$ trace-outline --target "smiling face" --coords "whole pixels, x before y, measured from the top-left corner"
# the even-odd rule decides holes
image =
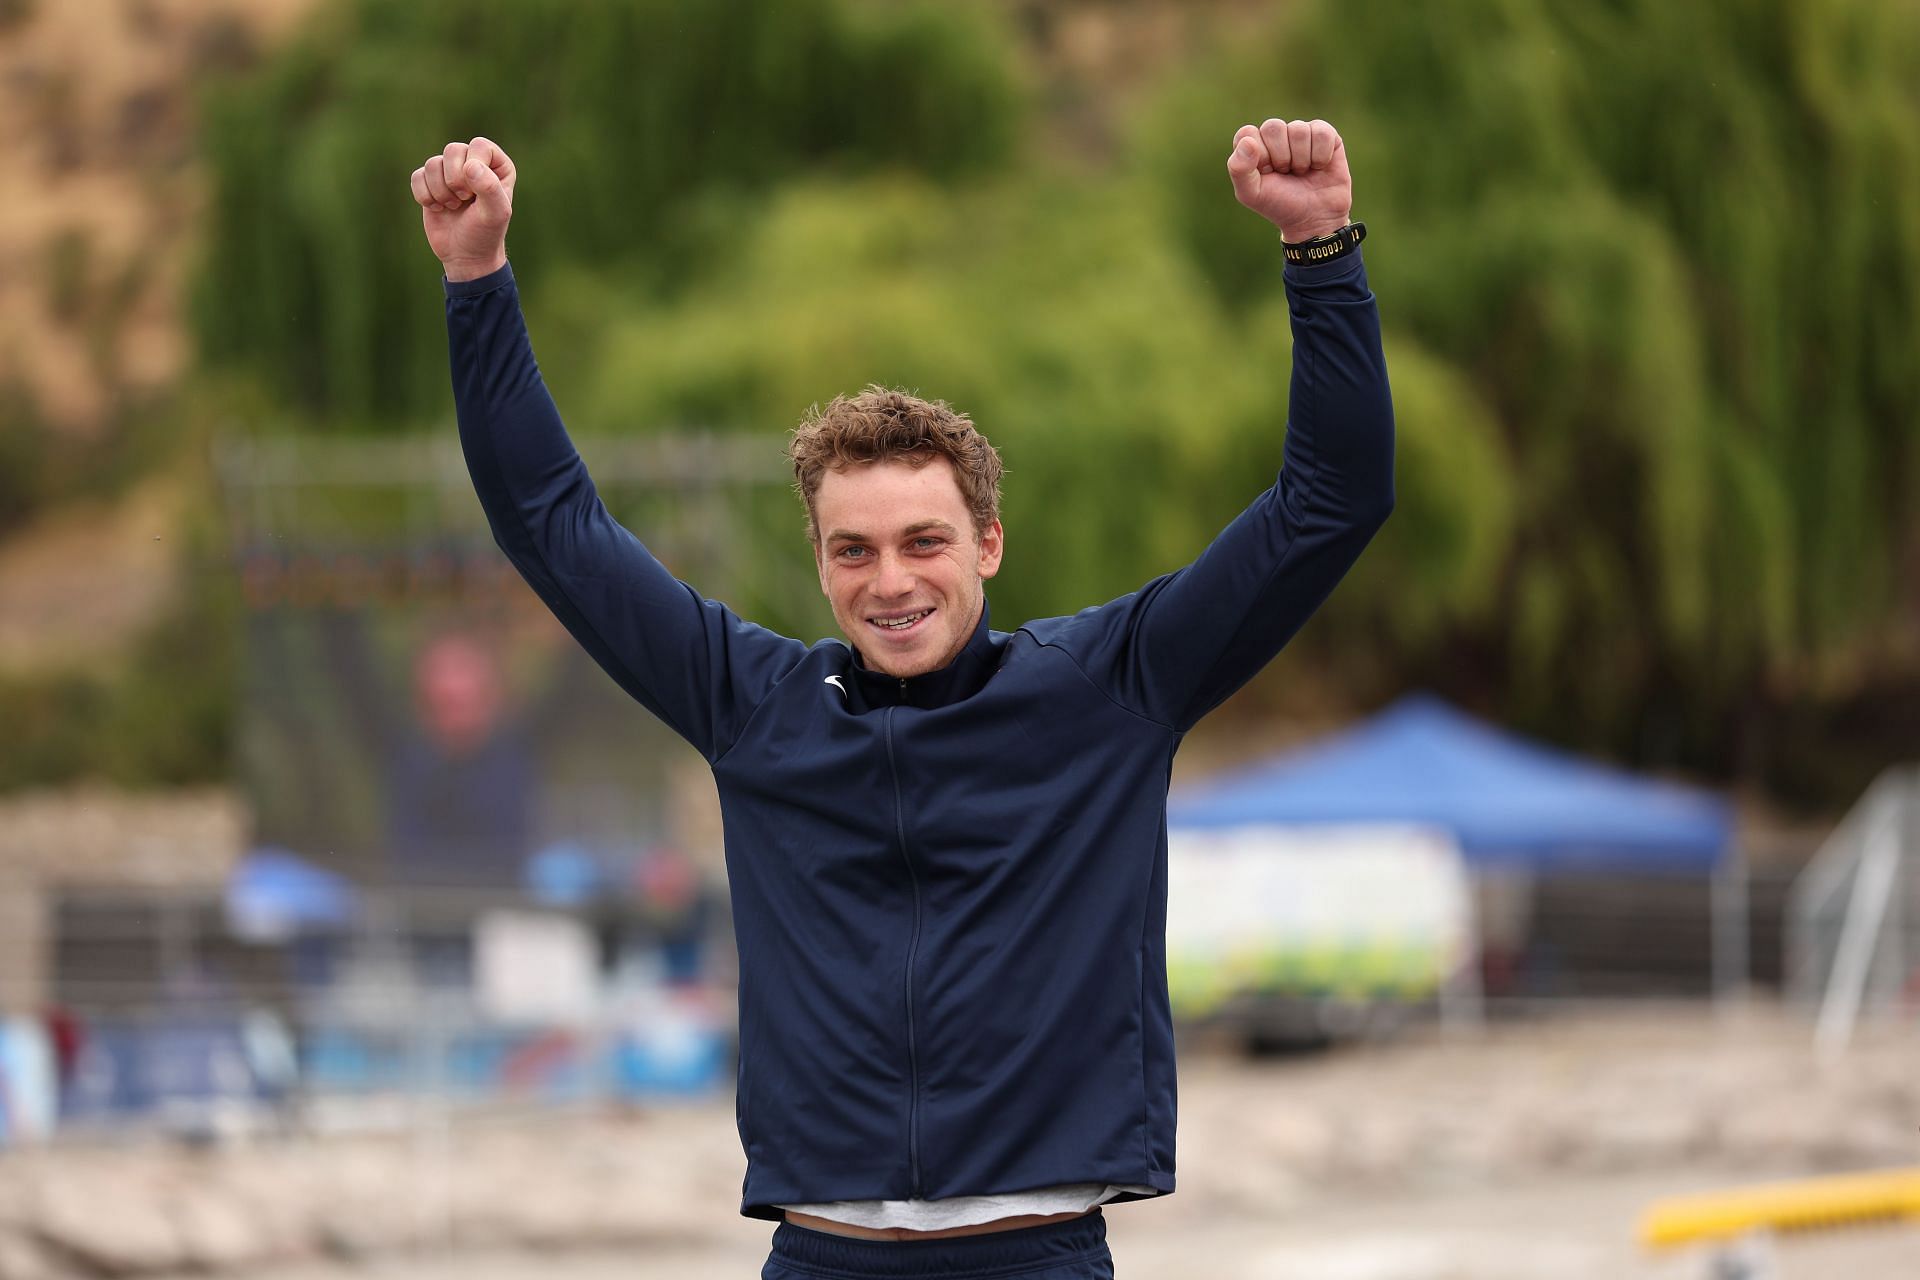
[[[842,632],[871,669],[902,678],[939,670],[963,650],[979,619],[984,600],[983,581],[997,574],[1002,552],[1002,528],[997,519],[978,534],[949,462],[937,455],[922,464],[896,459],[826,470],[812,499],[820,539],[815,551],[821,583]]]

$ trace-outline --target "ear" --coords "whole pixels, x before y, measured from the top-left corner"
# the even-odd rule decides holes
[[[1001,522],[997,518],[979,535],[980,550],[978,572],[982,580],[989,579],[995,576],[1000,566],[1004,547],[1004,534]]]
[[[823,595],[831,596],[828,590],[827,567],[823,544],[816,539],[811,539],[811,543],[814,554],[818,579]]]

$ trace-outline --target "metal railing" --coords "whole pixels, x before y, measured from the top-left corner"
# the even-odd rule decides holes
[[[1920,767],[1905,766],[1887,770],[1868,789],[1794,884],[1787,911],[1787,992],[1794,1001],[1818,1014],[1816,1042],[1824,1056],[1835,1055],[1845,1050],[1859,1017],[1866,1012],[1900,1009],[1913,1003],[1917,994],[1915,962],[1920,960],[1920,876],[1914,865],[1920,845]]]

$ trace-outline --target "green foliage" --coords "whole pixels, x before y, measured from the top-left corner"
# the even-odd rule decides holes
[[[445,403],[444,332],[408,174],[446,142],[485,133],[516,155],[521,174],[511,243],[517,260],[537,266],[571,260],[668,282],[687,262],[671,252],[679,216],[715,189],[757,199],[805,169],[902,166],[956,182],[1004,164],[1013,147],[1020,108],[1001,35],[976,11],[926,5],[851,8],[834,0],[622,0],[554,7],[509,0],[361,0],[332,7],[257,74],[208,93],[202,143],[214,177],[205,262],[195,307],[203,352],[214,365],[251,369],[292,404],[328,415],[393,422],[439,410]]]
[[[85,303],[91,262],[91,237],[84,227],[68,227],[52,236],[45,257],[47,276],[46,292],[49,312],[59,323],[70,324],[79,319]]]
[[[794,188],[772,206],[713,281],[684,301],[617,316],[606,293],[576,276],[536,290],[531,308],[567,333],[604,332],[587,378],[555,389],[579,431],[693,423],[764,433],[771,456],[806,406],[874,381],[947,400],[973,417],[1009,460],[1003,512],[1012,553],[993,594],[1001,622],[1070,610],[1137,586],[1142,575],[1182,564],[1251,496],[1242,473],[1222,478],[1220,463],[1239,441],[1258,433],[1265,468],[1277,463],[1283,415],[1277,386],[1262,386],[1241,361],[1243,343],[1223,328],[1198,279],[1156,238],[1137,201],[1032,182],[950,193],[925,180],[880,179]],[[798,500],[786,500],[753,535],[780,557],[778,573],[808,573]],[[1112,501],[1061,503],[1062,493],[1111,495]]]
[[[11,533],[39,515],[68,502],[114,497],[148,472],[174,448],[178,419],[148,397],[124,396],[111,408],[107,422],[96,437],[64,432],[46,421],[31,390],[18,380],[0,378],[0,536]]]
[[[1634,752],[1654,732],[1722,766],[1769,700],[1803,718],[1913,664],[1898,642],[1920,528],[1920,313],[1920,9],[1865,0],[1765,0],[1746,6],[1484,0],[1437,6],[1317,0],[1284,5],[1267,35],[1190,66],[1129,124],[1124,170],[1100,174],[1021,152],[1022,108],[1006,36],[973,6],[857,4],[852,0],[629,0],[548,10],[507,0],[336,5],[260,70],[206,98],[214,207],[195,314],[208,361],[268,399],[348,429],[409,428],[447,416],[441,307],[404,178],[441,141],[485,132],[513,150],[523,174],[512,237],[537,349],[569,424],[581,435],[700,427],[760,435],[771,458],[805,406],[872,381],[908,387],[969,411],[1007,455],[1008,564],[991,592],[1001,624],[1084,606],[1182,563],[1267,483],[1279,459],[1289,338],[1273,230],[1232,201],[1223,163],[1235,127],[1274,114],[1331,118],[1347,138],[1386,328],[1399,431],[1398,512],[1306,638],[1354,698],[1431,680],[1541,728]],[[798,634],[824,631],[795,501],[772,498],[737,516],[738,607]]]
[[[9,532],[26,521],[46,502],[49,477],[49,435],[29,392],[19,381],[0,379],[0,533]]]
[[[0,721],[9,727],[0,737],[0,791],[94,779],[138,789],[224,781],[232,775],[233,692],[240,630],[235,586],[228,574],[205,563],[203,546],[186,577],[188,588],[123,661],[109,668],[85,667],[31,675],[0,673]]]
[[[1705,714],[1759,688],[1847,686],[1868,675],[1856,656],[1897,621],[1903,551],[1920,533],[1911,496],[1920,468],[1920,220],[1920,131],[1920,10],[1859,0],[1784,0],[1741,6],[1479,0],[1433,7],[1353,1],[1296,5],[1256,47],[1172,90],[1140,127],[1142,168],[1224,307],[1246,306],[1245,281],[1272,253],[1262,228],[1244,226],[1206,187],[1238,122],[1274,114],[1326,117],[1340,126],[1355,162],[1356,213],[1376,231],[1366,250],[1390,330],[1397,401],[1433,372],[1403,358],[1415,343],[1471,398],[1458,415],[1481,478],[1456,492],[1470,503],[1511,501],[1512,516],[1471,562],[1497,561],[1498,590],[1477,594],[1405,571],[1373,599],[1344,590],[1334,608],[1374,608],[1383,640],[1408,629],[1401,616],[1451,616],[1460,633],[1500,656],[1494,690],[1514,708],[1556,708],[1552,719],[1597,724],[1627,719],[1676,676]],[[1403,504],[1395,523],[1420,545],[1458,517]],[[1404,420],[1401,480],[1437,462]],[[1286,101],[1273,99],[1273,66],[1288,66]]]
[[[26,394],[0,382],[0,533],[11,531],[8,523],[72,501],[107,502],[164,470],[191,495],[179,524],[165,535],[182,557],[181,585],[151,624],[106,660],[92,658],[0,673],[0,792],[93,779],[138,788],[219,782],[230,779],[240,628],[238,589],[226,557],[227,537],[211,495],[215,484],[205,464],[210,401],[188,394],[121,401],[99,440],[75,440],[40,423]],[[28,478],[17,491],[10,484],[23,472]],[[17,459],[32,461],[16,472]]]
[[[1403,337],[1389,343],[1396,430],[1396,504],[1394,514],[1335,597],[1343,614],[1367,619],[1371,635],[1399,653],[1416,653],[1444,643],[1459,629],[1485,616],[1496,601],[1519,513],[1520,493],[1498,420],[1462,372]]]
[[[924,181],[895,179],[790,188],[714,276],[684,299],[640,310],[589,272],[569,272],[530,287],[537,350],[565,353],[544,367],[572,426],[584,434],[691,425],[763,433],[771,457],[803,408],[873,380],[945,399],[972,416],[1008,459],[1004,512],[1010,554],[992,593],[1000,622],[1072,611],[1181,565],[1272,480],[1281,455],[1290,335],[1276,252],[1248,275],[1247,289],[1265,301],[1236,319],[1222,314],[1199,275],[1170,248],[1143,192],[1120,184],[1066,186],[1027,178],[952,194]],[[1498,426],[1465,380],[1443,363],[1411,348],[1394,361],[1401,450],[1400,512],[1368,560],[1380,563],[1351,589],[1378,602],[1396,640],[1409,646],[1436,639],[1493,597],[1517,504]],[[764,594],[738,603],[779,626],[810,632],[825,624],[817,608],[796,617],[778,582],[810,579],[797,504],[780,504],[739,533],[762,546]],[[1399,609],[1411,582],[1416,605]]]

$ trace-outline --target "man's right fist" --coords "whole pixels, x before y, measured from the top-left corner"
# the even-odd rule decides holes
[[[500,268],[506,262],[505,235],[512,212],[512,197],[516,174],[513,163],[503,150],[483,136],[466,143],[450,143],[411,174],[412,194],[422,209],[423,225],[430,247],[442,263],[449,281],[475,279]]]

